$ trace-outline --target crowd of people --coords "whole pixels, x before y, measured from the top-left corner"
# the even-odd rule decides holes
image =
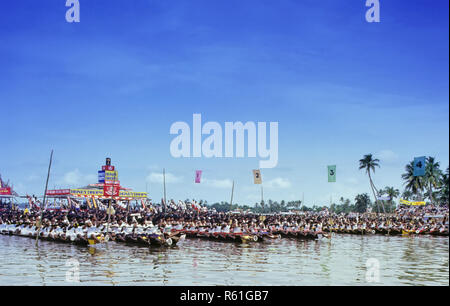
[[[381,234],[386,235],[430,235],[449,236],[449,207],[425,206],[401,207],[391,214],[364,213],[335,214],[326,210],[319,212],[260,214],[236,212],[217,212],[206,208],[193,201],[188,203],[181,201],[177,203],[171,201],[168,205],[127,206],[115,203],[110,211],[106,210],[107,205],[102,205],[102,209],[83,209],[79,207],[73,207],[69,209],[46,209],[42,214],[37,208],[15,209],[3,209],[0,213],[0,233],[6,235],[15,235],[29,237],[35,237],[39,235],[39,239],[87,245],[100,243],[111,240],[117,242],[134,243],[148,245],[173,245],[188,237],[228,241],[251,242],[278,239],[285,237],[300,239],[315,239],[331,237],[332,233],[367,235]]]

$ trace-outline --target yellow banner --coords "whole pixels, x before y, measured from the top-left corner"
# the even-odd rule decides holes
[[[116,171],[105,171],[105,181],[114,181],[118,180],[118,172]]]
[[[71,195],[76,196],[90,196],[90,197],[94,196],[101,197],[104,195],[103,190],[93,189],[71,189],[70,191]],[[147,198],[147,193],[143,192],[126,191],[122,190],[119,194],[119,197],[130,198]]]
[[[99,209],[98,208],[95,198],[92,198],[93,204],[95,209]]]
[[[86,199],[87,201],[88,206],[91,210],[92,208],[92,206],[89,198]]]
[[[427,204],[423,201],[409,201],[402,199],[400,199],[400,203],[406,205],[419,206]]]
[[[77,196],[103,196],[103,190],[91,189],[71,189],[70,192],[72,195]]]
[[[143,192],[124,191],[120,191],[119,195],[120,197],[137,198],[147,198],[147,193]]]

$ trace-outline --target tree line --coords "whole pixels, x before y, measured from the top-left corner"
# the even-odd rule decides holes
[[[414,176],[414,161],[409,162],[405,167],[405,172],[401,175],[404,185],[404,189],[401,197],[406,200],[421,201],[425,201],[430,204],[436,205],[449,206],[449,166],[444,173],[440,168],[440,163],[436,161],[434,157],[428,156],[426,159],[424,176]],[[400,191],[392,187],[387,187],[381,190],[377,189],[373,181],[371,173],[375,173],[376,167],[380,168],[379,160],[374,158],[371,153],[363,156],[359,161],[359,170],[365,170],[369,178],[370,187],[373,195],[377,211],[380,212],[380,205],[383,212],[386,212],[386,205],[390,211],[394,205],[394,200],[400,196]],[[389,197],[388,203],[378,199],[385,195]]]
[[[368,154],[363,156],[359,161],[359,169],[365,171],[369,179],[369,185],[373,198],[373,202],[368,193],[357,194],[353,201],[349,199],[340,198],[338,203],[323,206],[317,205],[310,207],[304,206],[301,200],[293,201],[273,201],[269,199],[267,202],[255,203],[254,206],[234,204],[230,206],[228,202],[218,202],[213,204],[209,204],[205,201],[200,201],[209,207],[221,212],[239,209],[256,213],[287,212],[291,210],[304,211],[314,211],[318,212],[327,209],[331,212],[337,213],[364,212],[369,211],[389,213],[394,211],[397,206],[396,201],[400,197],[406,200],[419,201],[424,201],[428,204],[447,206],[449,205],[449,167],[444,171],[440,169],[440,163],[436,161],[434,157],[428,156],[426,160],[424,176],[414,176],[414,161],[409,162],[405,167],[405,172],[401,175],[404,185],[404,190],[402,191],[391,186],[387,186],[381,189],[377,188],[374,182],[373,177],[376,168],[380,168],[380,163],[379,159],[374,158],[372,154]]]

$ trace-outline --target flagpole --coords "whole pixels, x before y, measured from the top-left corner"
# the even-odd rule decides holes
[[[110,234],[109,233],[109,228],[111,213],[112,197],[112,195],[110,199],[109,198],[108,213],[108,217],[107,224],[106,235]],[[113,189],[112,193],[114,194],[114,187],[113,185]],[[128,223],[128,220],[127,221]]]
[[[163,181],[164,197],[164,204],[163,208],[164,210],[164,215],[166,212],[166,192],[165,177],[165,168],[163,168]]]
[[[261,183],[261,204],[263,208],[264,211],[264,203],[263,190],[263,186]]]
[[[43,203],[41,203],[40,222],[36,238],[36,247],[38,244],[39,237],[40,235],[40,231],[42,227],[43,219],[43,212],[45,205],[47,191],[49,178],[50,174],[51,167],[53,154],[53,149],[51,152],[49,165],[48,169],[48,173],[46,183],[44,195],[43,199]]]
[[[231,198],[230,205],[230,211],[232,211],[233,196],[234,194],[234,181],[233,179],[232,186]]]

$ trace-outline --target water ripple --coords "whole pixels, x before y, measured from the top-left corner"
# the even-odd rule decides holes
[[[187,240],[180,246],[172,248],[150,248],[111,243],[100,249],[91,248],[41,241],[38,249],[34,245],[34,240],[20,237],[0,236],[0,285],[197,285],[351,285],[449,285],[449,239],[442,237],[400,237],[335,235],[331,240],[311,241],[301,241],[286,239],[267,243],[245,244],[237,244],[198,240]],[[366,283],[366,261],[370,258],[377,258],[380,264],[380,283]],[[80,283],[76,284],[64,282],[69,268],[65,264],[68,259],[77,259],[80,264]]]

